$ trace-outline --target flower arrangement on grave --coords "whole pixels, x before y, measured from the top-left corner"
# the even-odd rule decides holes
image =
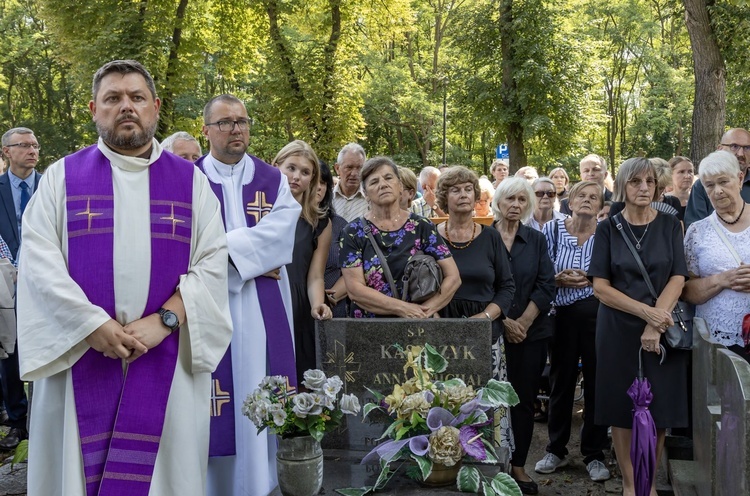
[[[327,377],[321,370],[306,370],[302,384],[308,389],[304,392],[298,392],[289,386],[287,378],[282,376],[266,376],[255,391],[246,397],[241,412],[252,421],[260,433],[267,428],[273,433],[283,438],[311,435],[318,443],[326,433],[341,424],[344,414],[357,415],[361,409],[358,398],[352,394],[341,394],[343,383],[338,376]]]
[[[336,490],[347,496],[360,496],[383,488],[398,469],[392,469],[391,462],[413,460],[416,465],[406,474],[422,481],[428,481],[435,468],[460,466],[463,460],[492,464],[497,462],[492,436],[492,414],[495,408],[517,405],[520,400],[510,384],[492,379],[483,387],[476,389],[457,378],[441,381],[434,377],[447,369],[448,362],[432,345],[426,344],[422,346],[396,347],[406,358],[404,372],[406,379],[403,383],[394,385],[393,391],[387,396],[367,388],[375,396],[376,402],[365,405],[363,411],[365,418],[374,411],[386,412],[391,423],[379,440],[379,444],[363,459],[362,464],[380,460],[381,471],[374,486]],[[507,473],[499,473],[489,481],[476,467],[464,465],[457,472],[458,490],[477,493],[483,484],[484,495],[521,495],[518,486]]]

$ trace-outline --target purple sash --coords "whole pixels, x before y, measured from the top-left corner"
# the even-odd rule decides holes
[[[288,376],[290,385],[296,386],[296,369],[292,336],[278,281],[274,279],[262,276],[255,278],[258,297],[266,332],[267,360],[270,375]],[[210,448],[209,456],[226,456],[235,454],[234,397],[230,347],[214,373],[212,379],[212,406]],[[281,175],[279,170],[255,157],[249,156],[255,167],[253,179],[249,184],[243,186],[242,193],[245,210],[247,227],[253,228],[264,216],[270,212],[277,199]],[[224,197],[221,184],[213,183],[209,178],[209,184],[221,203],[223,216],[225,211]],[[203,164],[204,156],[195,163],[205,173]],[[221,409],[214,409],[214,404]]]
[[[86,496],[104,496],[125,494],[136,496],[148,496],[179,349],[179,334],[176,330],[156,347],[123,370],[122,361],[106,357],[90,348],[71,369],[86,484]],[[115,319],[114,273],[114,197],[110,162],[94,145],[67,157],[65,161],[69,273],[93,304],[102,308]],[[149,167],[151,246],[150,288],[143,316],[154,313],[175,293],[180,276],[188,272],[190,257],[193,170],[181,160],[165,153]]]

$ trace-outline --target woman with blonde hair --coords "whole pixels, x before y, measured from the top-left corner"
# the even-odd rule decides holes
[[[569,176],[565,169],[561,167],[556,167],[547,175],[552,181],[555,185],[557,193],[558,200],[564,199],[568,197],[569,188],[570,181]]]
[[[320,169],[318,157],[308,143],[297,139],[280,150],[272,162],[286,176],[293,196],[302,207],[301,215],[297,223],[295,234],[295,242],[292,262],[286,266],[289,277],[292,296],[296,362],[297,366],[298,384],[302,383],[302,375],[307,369],[316,369],[316,360],[314,330],[314,319],[323,320],[332,318],[331,308],[326,304],[324,273],[331,241],[332,228],[325,213],[320,210],[318,204],[317,191],[320,180]]]

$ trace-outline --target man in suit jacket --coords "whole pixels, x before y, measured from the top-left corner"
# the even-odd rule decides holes
[[[14,259],[17,257],[21,239],[21,218],[27,203],[39,184],[41,176],[35,169],[39,158],[39,144],[31,129],[19,127],[8,130],[2,137],[2,153],[8,164],[8,172],[0,176],[0,235],[7,244]],[[17,348],[7,359],[0,361],[0,369],[2,373],[2,387],[6,411],[9,419],[8,423],[11,428],[7,436],[0,441],[0,450],[12,450],[24,439],[29,436],[26,429],[27,419],[27,400],[23,383],[20,379]]]

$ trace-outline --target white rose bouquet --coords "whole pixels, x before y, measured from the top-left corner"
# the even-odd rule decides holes
[[[357,397],[351,394],[341,394],[343,383],[338,376],[327,377],[321,370],[307,370],[304,374],[303,385],[307,388],[307,392],[297,393],[289,388],[287,378],[282,376],[266,376],[255,391],[247,397],[243,404],[242,413],[252,421],[260,432],[268,428],[275,434],[285,438],[306,435],[310,435],[319,442],[325,433],[339,425],[344,414],[357,415],[361,409]]]

